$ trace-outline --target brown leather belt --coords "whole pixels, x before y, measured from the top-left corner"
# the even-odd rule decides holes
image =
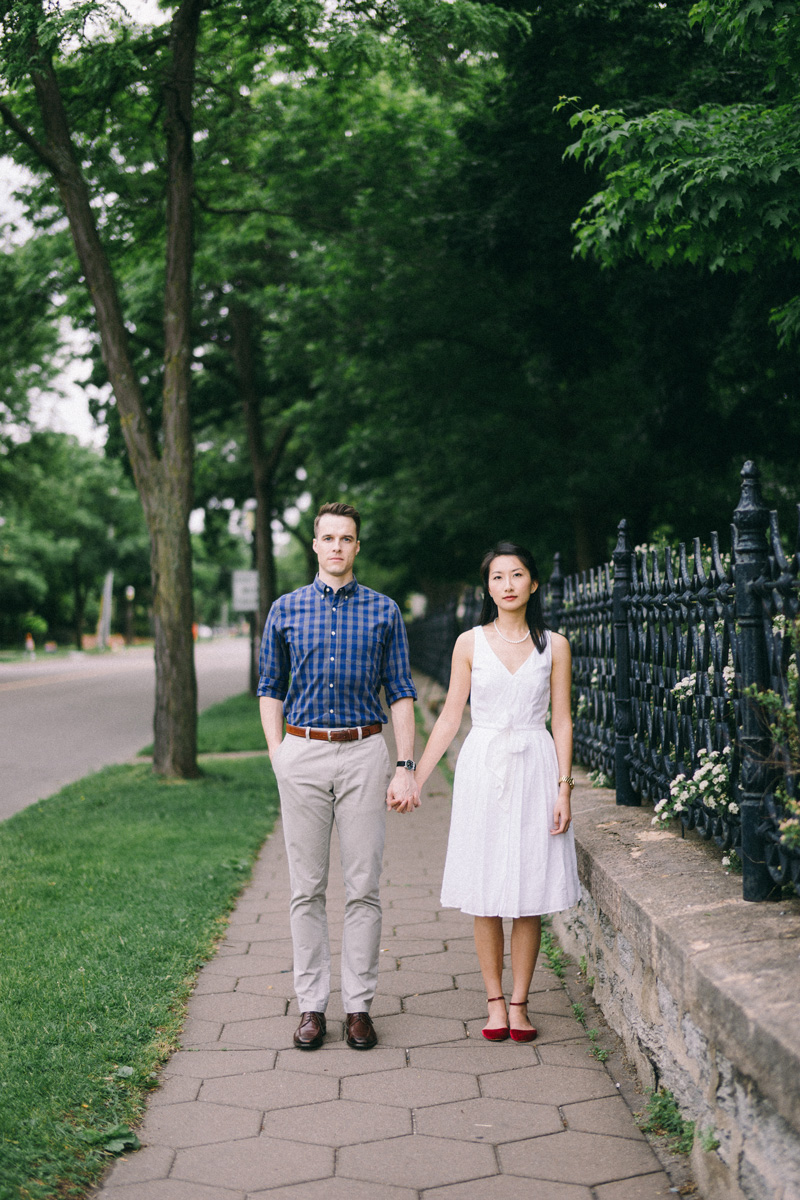
[[[286,724],[286,733],[308,739],[330,742],[348,742],[360,740],[382,731],[383,726],[379,723],[363,727],[335,729],[327,729],[304,727],[297,727]]]

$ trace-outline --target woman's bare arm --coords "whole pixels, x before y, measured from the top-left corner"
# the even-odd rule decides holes
[[[417,767],[416,776],[420,789],[427,780],[457,733],[461,723],[464,707],[470,694],[474,631],[468,630],[457,639],[453,651],[450,682],[445,703],[428,740],[424,753]]]
[[[551,633],[552,662],[551,673],[551,728],[557,754],[559,777],[572,776],[573,730],[571,711],[571,652],[568,640],[561,634]],[[571,789],[567,783],[560,783],[554,814],[554,826],[551,830],[552,835],[566,832],[571,822]]]

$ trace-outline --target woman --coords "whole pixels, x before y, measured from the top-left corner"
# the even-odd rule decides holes
[[[542,914],[570,908],[580,896],[570,811],[572,738],[570,645],[565,637],[547,629],[543,617],[536,564],[529,551],[511,542],[501,542],[485,555],[481,568],[485,596],[479,626],[462,634],[455,643],[448,696],[417,769],[417,779],[422,787],[460,727],[464,706],[471,694],[472,728],[460,752],[455,775],[451,824],[441,897],[442,904],[474,915],[475,944],[488,999],[488,1020],[482,1034],[489,1040],[531,1041],[537,1035],[527,1016],[527,996],[540,946]],[[513,990],[508,1010],[503,993],[504,918],[512,918],[511,951]],[[549,704],[552,738],[545,723]]]

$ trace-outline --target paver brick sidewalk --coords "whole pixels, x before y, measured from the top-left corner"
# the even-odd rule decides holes
[[[331,997],[326,1045],[312,1053],[291,1047],[298,1011],[293,997],[288,913],[288,872],[280,827],[268,840],[217,956],[201,970],[179,1050],[163,1070],[163,1086],[153,1096],[139,1134],[144,1148],[115,1164],[95,1200],[407,1200],[663,1200],[671,1191],[668,1179],[605,1067],[590,1056],[588,1039],[574,1018],[566,991],[545,965],[537,967],[528,1010],[540,1033],[534,1044],[486,1043],[480,1032],[485,1019],[485,994],[475,958],[470,918],[438,906],[449,818],[449,789],[439,774],[433,778],[422,809],[410,816],[389,815],[382,892],[384,912],[379,991],[372,1010],[381,1045],[369,1052],[351,1051],[343,1041],[343,1015],[339,993]],[[334,849],[328,898],[333,951],[342,932],[343,892]]]

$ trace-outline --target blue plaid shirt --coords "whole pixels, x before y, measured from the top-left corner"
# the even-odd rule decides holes
[[[289,724],[304,727],[345,728],[388,721],[379,699],[380,686],[384,687],[388,706],[405,697],[417,698],[411,677],[405,628],[397,603],[384,595],[358,584],[355,578],[335,592],[317,576],[312,584],[278,598],[270,608],[261,643],[258,695],[285,701],[284,715]]]

